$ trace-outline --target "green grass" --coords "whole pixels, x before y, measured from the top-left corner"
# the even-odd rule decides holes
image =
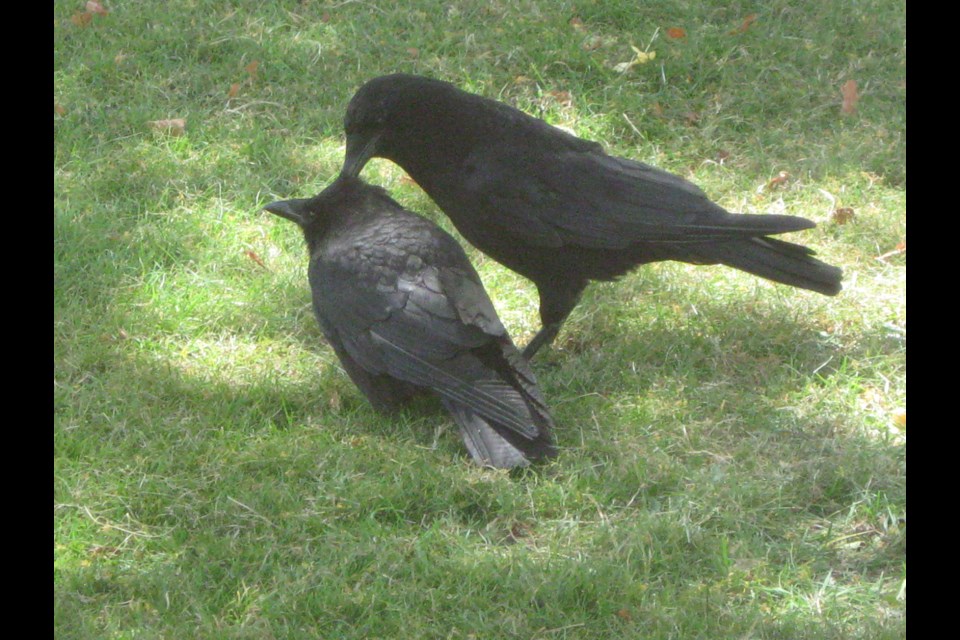
[[[905,16],[903,3],[885,0],[850,3],[630,2],[217,2],[112,2],[85,27],[72,22],[83,1],[54,3],[54,625],[57,638],[905,638],[906,520],[905,431],[895,413],[905,407],[905,255],[877,259],[905,240]],[[257,212],[271,198],[313,195],[331,181],[343,159],[342,112],[363,80],[392,71],[422,72],[518,106],[627,156],[688,176],[731,211],[801,214],[821,225],[796,237],[845,270],[845,290],[835,299],[778,286],[729,269],[665,263],[639,269],[618,283],[594,285],[535,369],[556,419],[561,456],[535,471],[509,474],[472,467],[450,421],[436,403],[423,401],[392,417],[377,416],[341,370],[310,314],[304,243],[294,226]],[[522,345],[538,327],[533,285],[470,250],[510,333]],[[448,229],[451,224],[400,170],[383,160],[370,163],[363,176]],[[840,85],[856,79],[861,95],[855,114],[841,115]],[[631,46],[657,53],[654,60],[619,74],[613,67],[636,56]],[[184,136],[152,130],[149,121],[186,118]],[[838,225],[830,216],[838,206],[855,210],[853,221]],[[732,33],[755,11],[758,19],[742,33]]]

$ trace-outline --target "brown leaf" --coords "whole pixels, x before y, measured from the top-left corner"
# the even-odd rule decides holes
[[[251,250],[246,250],[245,255],[252,260],[261,267],[266,268],[266,266],[259,256],[255,252]]]
[[[569,91],[552,90],[546,93],[545,97],[548,97],[565,107],[570,107],[572,104],[572,97]]]
[[[89,12],[76,12],[71,18],[71,22],[76,26],[81,28],[85,27],[90,24],[93,17],[93,14]]]
[[[523,523],[519,522],[514,522],[511,526],[508,536],[511,540],[515,542],[522,538],[529,536],[531,532],[529,527]]]
[[[154,130],[167,133],[173,136],[182,136],[185,132],[185,127],[186,123],[185,119],[162,119],[164,120],[149,121],[148,123]]]
[[[406,51],[409,56],[413,58],[418,58],[420,53],[418,48],[412,47],[410,47],[406,49]]]
[[[841,110],[843,114],[851,114],[855,112],[857,103],[859,100],[859,96],[857,82],[851,79],[844,83],[840,89],[843,99]]]
[[[667,29],[666,34],[669,38],[676,39],[681,39],[686,37],[686,32],[683,28],[677,27],[672,27]]]
[[[885,253],[875,258],[880,261],[885,261],[890,258],[905,254],[906,248],[906,244],[905,240],[897,244],[895,249],[891,251]]]
[[[569,24],[576,30],[581,31],[585,29],[582,19],[576,16],[570,19]]]
[[[64,116],[66,113],[66,109],[61,105],[60,104],[55,102],[54,109],[55,113],[60,116]]]
[[[855,216],[854,209],[849,207],[841,207],[834,210],[831,215],[831,218],[833,222],[839,225],[845,224],[853,220]]]
[[[240,88],[240,83],[232,83],[228,91],[228,99],[232,99],[238,95]]]
[[[758,14],[754,13],[746,16],[740,26],[729,33],[731,35],[736,35],[745,33],[750,27],[758,18]]]
[[[325,23],[329,23],[331,19],[331,15],[327,12],[323,12],[320,17],[321,22]]]
[[[658,118],[664,118],[664,112],[663,108],[657,100],[651,105],[650,110],[653,115]]]
[[[895,424],[899,427],[906,428],[906,408],[897,408],[892,411],[893,420]]]
[[[699,121],[701,117],[699,113],[691,111],[692,112],[687,112],[684,116],[685,123],[689,126],[695,126]]]
[[[623,608],[616,612],[616,615],[623,620],[628,622],[632,620],[632,615],[628,608]]]
[[[766,184],[766,188],[770,188],[783,185],[789,180],[790,176],[788,172],[784,171],[780,171],[777,176],[773,178]]]
[[[400,179],[400,183],[406,185],[419,187],[415,180],[405,173]]]
[[[721,149],[717,151],[716,156],[716,161],[721,164],[730,157],[731,153],[729,151]]]
[[[109,13],[100,3],[95,0],[87,0],[85,7],[86,11],[92,14],[107,15]]]
[[[257,75],[258,68],[260,64],[256,59],[245,66],[244,70],[252,77],[250,78],[256,79]]]
[[[598,36],[592,36],[586,39],[581,46],[585,51],[593,51],[604,45],[604,41],[602,36],[596,35]]]

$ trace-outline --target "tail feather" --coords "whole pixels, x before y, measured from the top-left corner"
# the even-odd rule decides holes
[[[470,409],[454,401],[443,399],[444,404],[454,418],[458,425],[465,444],[473,459],[480,465],[499,468],[510,468],[528,466],[531,461],[555,455],[556,452],[550,441],[549,436],[545,433],[533,439],[525,439],[514,431],[502,428],[498,428]]]
[[[770,280],[832,296],[838,294],[841,289],[842,270],[812,257],[815,253],[807,247],[767,237],[758,237],[743,240],[697,246],[696,254],[706,261],[724,264]]]

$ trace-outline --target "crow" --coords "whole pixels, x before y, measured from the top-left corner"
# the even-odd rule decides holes
[[[502,325],[480,279],[460,245],[451,236],[431,222],[401,207],[382,189],[342,175],[316,197],[272,202],[263,209],[297,223],[304,233],[310,256],[308,274],[316,318],[348,375],[378,411],[389,412],[426,389],[437,394],[458,425],[469,453],[479,465],[503,468],[526,466],[530,461],[556,455],[551,436],[553,422],[533,373]]]
[[[581,139],[505,104],[463,91],[449,83],[414,75],[396,74],[374,78],[361,87],[348,104],[344,122],[347,140],[342,176],[357,176],[370,158],[383,157],[401,166],[450,218],[461,234],[480,251],[534,282],[539,292],[542,328],[522,352],[529,360],[543,345],[551,343],[591,280],[614,280],[638,265],[669,259],[697,264],[725,264],[774,281],[834,296],[840,291],[841,270],[816,259],[809,248],[767,236],[815,227],[814,222],[795,216],[732,214],[710,200],[700,188],[680,177],[640,162],[606,154],[598,143]]]

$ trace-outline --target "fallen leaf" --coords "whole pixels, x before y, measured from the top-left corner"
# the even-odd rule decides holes
[[[321,22],[326,23],[330,22],[331,18],[331,15],[327,12],[323,12],[325,13],[322,13],[320,18]]]
[[[569,20],[569,24],[576,30],[581,31],[585,28],[583,22],[581,18],[575,16]]]
[[[612,68],[619,73],[624,73],[631,69],[634,65],[644,64],[656,58],[656,51],[647,52],[639,50],[636,46],[631,45],[631,49],[636,53],[635,57],[630,61],[617,64]]]
[[[833,222],[839,225],[845,224],[853,220],[855,213],[853,209],[849,207],[841,207],[834,210],[831,215],[831,218]]]
[[[546,97],[551,98],[562,106],[569,107],[572,105],[572,95],[567,91],[563,91],[555,90],[546,92]]]
[[[256,79],[258,68],[260,63],[256,59],[245,66],[244,70],[252,77],[250,78]]]
[[[400,183],[406,185],[420,187],[409,175],[405,174],[400,178]]]
[[[653,115],[658,118],[664,118],[664,111],[662,107],[658,101],[656,101],[651,105],[650,110]]]
[[[746,16],[740,26],[729,33],[730,35],[734,35],[741,34],[745,33],[750,27],[758,18],[758,14],[754,13]]]
[[[672,27],[667,29],[666,34],[669,38],[676,39],[681,39],[686,37],[686,32],[683,28],[677,27]]]
[[[98,2],[95,0],[87,0],[85,7],[86,11],[92,13],[90,14],[108,15],[109,12]]]
[[[597,36],[592,36],[586,39],[581,46],[585,51],[593,51],[604,45],[604,41],[602,36],[596,35]]]
[[[531,532],[528,526],[520,522],[516,522],[511,525],[508,535],[508,539],[513,542],[517,542],[522,538],[529,536]]]
[[[107,555],[116,555],[120,551],[118,547],[112,546],[98,545],[94,545],[88,549],[88,554],[92,556]]]
[[[787,182],[790,177],[789,173],[785,171],[780,171],[777,176],[768,181],[765,188],[771,188],[776,186],[780,186]]]
[[[64,116],[66,114],[66,110],[63,106],[58,103],[55,103],[54,108],[56,114],[60,116]]]
[[[232,99],[238,95],[240,88],[240,83],[233,83],[230,87],[228,93],[228,99]]]
[[[630,611],[626,608],[622,608],[616,612],[616,615],[623,620],[628,622],[632,620],[632,616]]]
[[[252,260],[261,267],[266,268],[265,263],[261,259],[254,251],[250,250],[246,250],[245,255]]]
[[[71,21],[75,26],[83,28],[90,24],[93,17],[93,14],[89,12],[78,12],[71,17]]]
[[[880,261],[885,261],[890,258],[905,254],[906,249],[906,245],[905,241],[901,241],[903,242],[897,244],[895,249],[891,251],[885,253],[875,258]]]
[[[892,415],[895,425],[904,429],[905,429],[906,425],[906,408],[897,408],[892,411]]]
[[[645,52],[647,51],[641,51],[637,48],[631,45],[631,47],[636,54],[636,64],[644,64],[655,59],[656,55],[656,51]]]
[[[120,51],[115,55],[114,60],[114,64],[118,65],[122,64],[128,57],[124,52]]]
[[[416,58],[419,57],[419,49],[414,47],[411,47],[406,49],[406,51],[410,57]]]
[[[688,126],[694,126],[700,121],[701,115],[697,112],[690,111],[684,114],[684,118],[685,122]]]
[[[148,123],[154,130],[167,133],[173,136],[182,136],[185,132],[185,127],[186,123],[185,119],[162,119],[164,120],[149,121]]]
[[[843,99],[841,110],[843,114],[851,114],[855,112],[857,103],[859,99],[859,95],[856,81],[851,79],[844,83],[840,89]]]
[[[716,161],[722,165],[725,160],[729,158],[731,154],[729,151],[721,149],[717,151],[716,156]]]

